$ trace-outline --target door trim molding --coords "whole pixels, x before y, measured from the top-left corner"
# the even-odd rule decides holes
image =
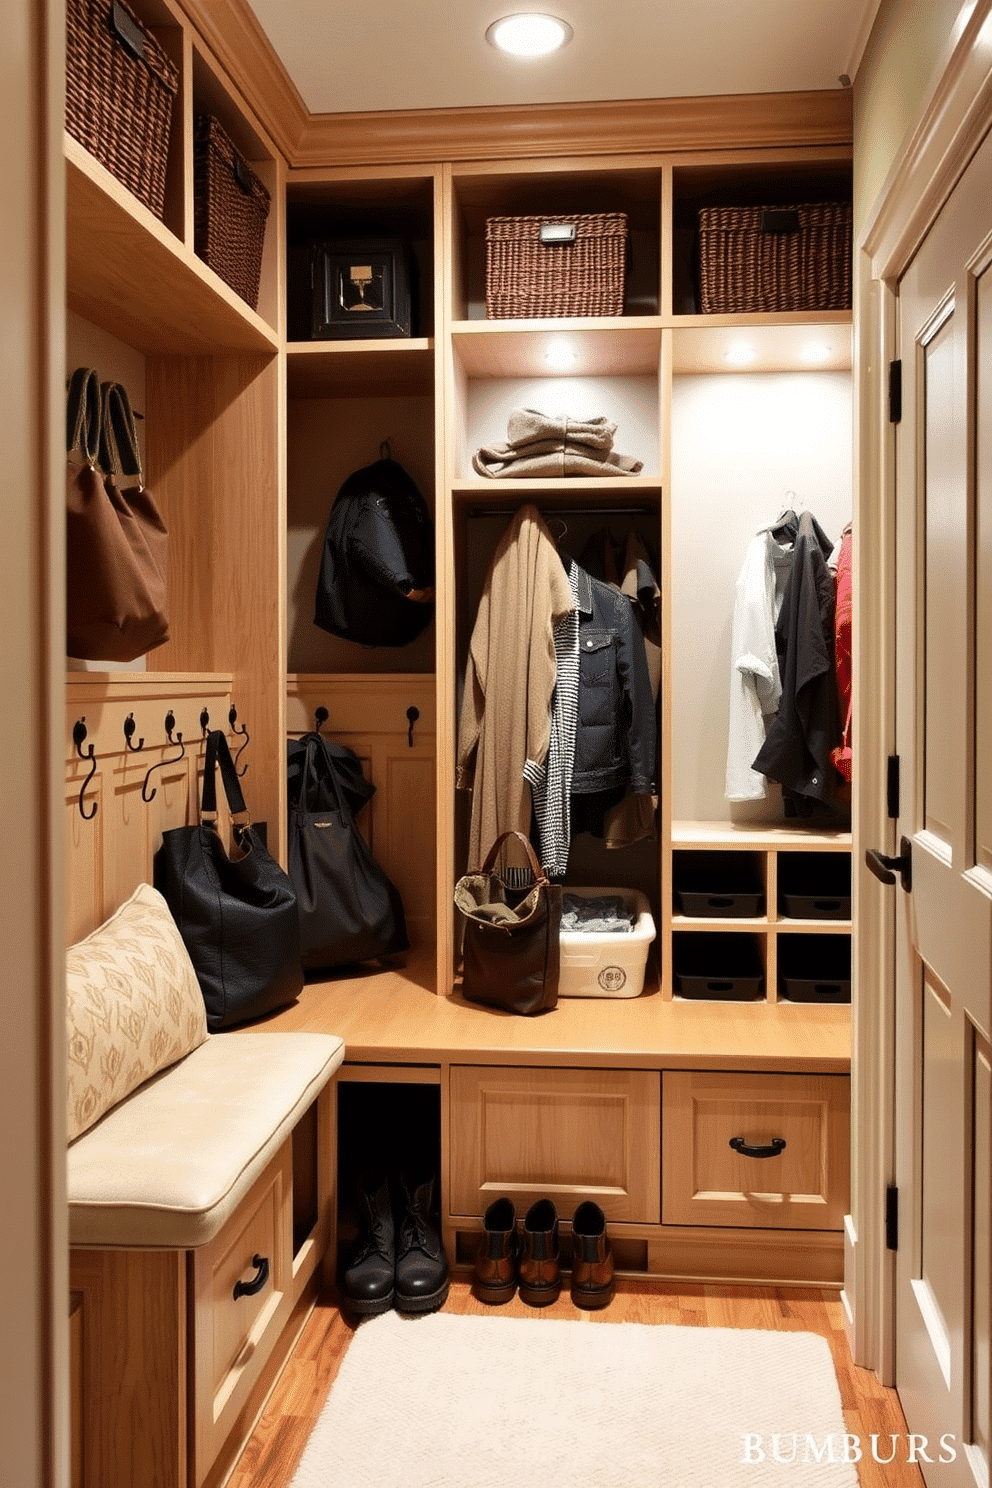
[[[858,357],[856,362],[857,520],[855,531],[856,665],[859,763],[854,858],[859,863],[866,845],[879,845],[892,836],[881,788],[887,756],[895,750],[893,672],[895,604],[894,521],[895,427],[888,422],[886,392],[889,360],[897,354],[897,284],[992,124],[992,0],[964,4],[911,130],[882,187],[860,235],[856,256]],[[856,1241],[848,1249],[852,1352],[858,1363],[875,1369],[884,1383],[892,1383],[894,1371],[894,1257],[884,1248],[884,1186],[894,1178],[895,1130],[895,1056],[893,1032],[895,928],[895,901],[873,881],[860,874],[856,903],[858,986],[873,988],[873,997],[858,997],[853,1027],[853,1103],[858,1159],[852,1196]]]

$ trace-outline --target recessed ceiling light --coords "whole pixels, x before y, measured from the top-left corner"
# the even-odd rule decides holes
[[[502,18],[491,24],[486,32],[486,39],[496,48],[511,55],[524,58],[545,56],[564,46],[573,36],[571,25],[554,16],[537,13],[521,13]]]
[[[751,343],[735,343],[728,348],[724,354],[725,358],[730,365],[740,367],[753,363],[757,358],[756,348]]]

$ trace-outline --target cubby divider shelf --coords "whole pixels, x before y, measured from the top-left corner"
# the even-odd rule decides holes
[[[65,134],[67,192],[67,275],[69,308],[144,353],[213,354],[219,351],[276,353],[279,344],[276,332],[75,140]]]
[[[367,394],[379,397],[432,394],[434,382],[434,338],[419,337],[406,339],[294,342],[287,347],[287,390],[290,397],[313,398]]]

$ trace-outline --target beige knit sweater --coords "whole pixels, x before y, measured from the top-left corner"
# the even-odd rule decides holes
[[[500,541],[488,570],[471,640],[458,730],[457,785],[473,791],[467,871],[478,870],[497,836],[512,828],[528,834],[531,817],[531,792],[523,773],[526,762],[543,763],[549,744],[552,695],[557,675],[552,628],[575,607],[568,579],[553,538],[535,506],[522,506]],[[509,851],[507,861],[518,861]]]

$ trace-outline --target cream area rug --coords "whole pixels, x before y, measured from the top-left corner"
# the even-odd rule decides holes
[[[360,1323],[292,1480],[292,1488],[553,1488],[557,1484],[609,1488],[857,1488],[857,1439],[847,1435],[828,1342],[816,1334],[623,1323],[436,1314],[409,1319],[392,1312]]]

